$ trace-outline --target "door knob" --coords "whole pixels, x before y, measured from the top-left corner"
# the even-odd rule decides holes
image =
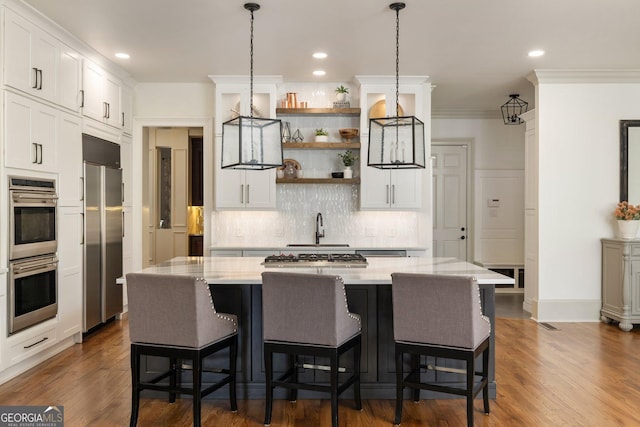
[[[465,227],[461,227],[461,231],[465,231]]]
[[[461,236],[460,238],[461,240],[465,240],[467,238],[465,236]]]

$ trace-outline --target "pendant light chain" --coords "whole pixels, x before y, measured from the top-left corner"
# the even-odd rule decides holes
[[[399,12],[400,8],[396,8],[396,103],[395,108],[396,106],[395,116],[398,117],[399,115]]]
[[[254,109],[253,104],[253,71],[254,67],[253,58],[253,53],[254,49],[253,44],[254,22],[254,13],[253,15],[254,10],[250,9],[251,14],[250,23],[250,118],[253,119],[253,113]]]

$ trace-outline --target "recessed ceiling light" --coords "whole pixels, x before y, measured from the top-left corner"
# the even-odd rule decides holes
[[[326,72],[323,70],[315,70],[314,72],[313,70],[313,75],[318,76],[322,76],[326,75]]]
[[[130,57],[130,55],[126,53],[120,52],[119,52],[115,54],[116,57],[122,59],[129,59]]]
[[[320,59],[328,58],[327,57],[328,55],[326,53],[322,52],[317,52],[312,54],[313,58]]]
[[[528,52],[528,56],[531,57],[539,57],[544,55],[546,51],[542,50],[532,50]]]

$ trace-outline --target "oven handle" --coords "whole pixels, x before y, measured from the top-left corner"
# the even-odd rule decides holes
[[[13,266],[13,272],[16,276],[16,278],[19,278],[21,274],[30,273],[31,276],[34,273],[42,273],[53,270],[57,268],[58,262],[54,261],[55,262],[48,262],[44,264],[31,265],[23,266]]]
[[[54,202],[58,200],[58,196],[54,194],[48,195],[50,194],[41,194],[19,193],[13,193],[13,201],[28,200],[30,201],[39,200],[43,202],[41,203]]]

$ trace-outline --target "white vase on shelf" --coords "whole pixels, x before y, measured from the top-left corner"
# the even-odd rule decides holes
[[[624,239],[635,239],[640,225],[640,220],[617,220],[618,228],[618,237]]]
[[[346,179],[351,179],[353,176],[353,172],[351,167],[346,165],[343,171],[343,177]]]

